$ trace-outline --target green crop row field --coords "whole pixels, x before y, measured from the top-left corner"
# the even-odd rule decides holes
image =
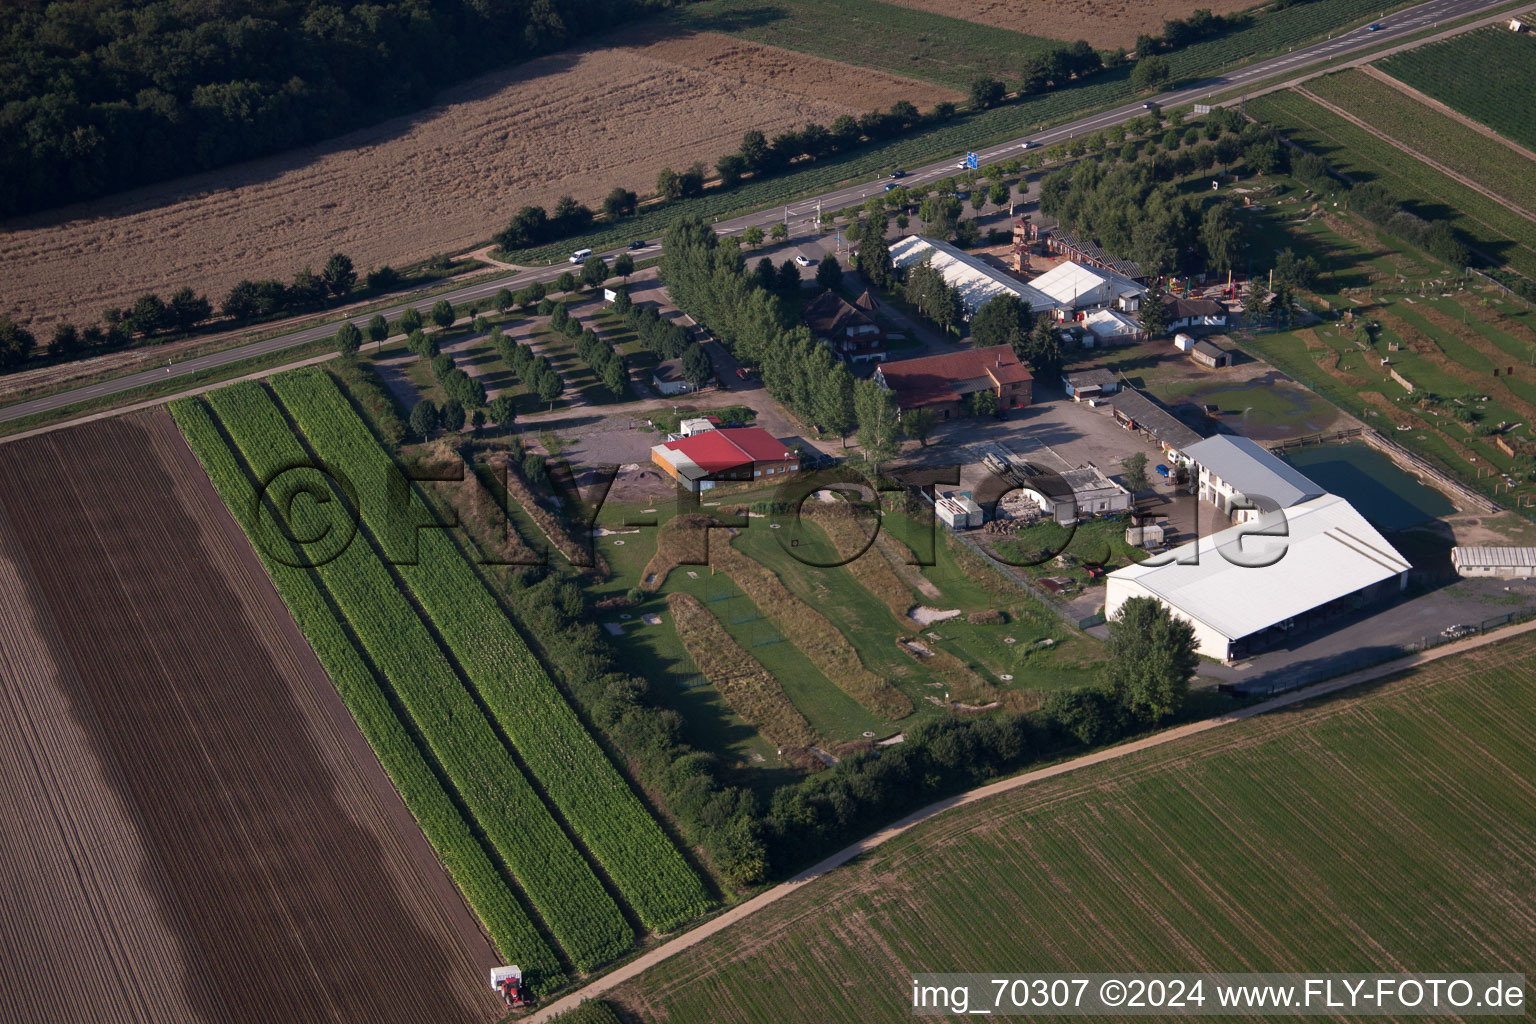
[[[1516,34],[1501,26],[1493,26],[1390,56],[1378,64],[1381,70],[1527,147],[1536,149],[1536,121],[1530,114],[1536,107],[1536,39],[1528,34]]]
[[[624,953],[635,938],[617,905],[516,764],[374,548],[358,535],[312,572],[367,657],[388,682],[431,755],[530,904],[573,964],[584,971]],[[313,514],[319,507],[315,494],[325,499],[325,508],[341,507],[316,471],[290,468],[313,463],[269,394],[259,384],[247,383],[212,392],[208,401],[256,481],[293,480],[293,474],[305,474],[313,497],[301,498],[274,490],[275,508],[284,512],[289,536],[309,538],[323,533]],[[252,486],[238,500],[250,508],[251,541],[259,549],[270,543],[277,526],[267,517],[256,521]],[[332,552],[305,548],[315,562]]]
[[[964,972],[984,969],[1167,971],[1395,971],[1419,968],[1524,972],[1536,969],[1535,817],[1528,812],[1536,769],[1536,641],[1527,636],[1442,661],[1364,692],[1263,716],[1034,784],[934,819],[610,991],[604,997],[640,1019],[686,1024],[805,1020],[909,1021],[913,972]]]
[[[963,116],[912,135],[806,165],[803,169],[724,190],[710,189],[702,196],[675,203],[656,204],[634,217],[558,243],[506,253],[509,261],[530,266],[564,258],[576,247],[610,248],[637,238],[658,237],[680,214],[697,214],[707,220],[770,207],[846,183],[951,154],[959,154],[1131,99],[1128,67],[1093,76],[1081,85],[1055,90],[1039,97]],[[1383,6],[1364,0],[1313,0],[1261,15],[1247,28],[1189,46],[1167,57],[1175,80],[1197,79],[1244,60],[1325,36],[1331,31],[1379,14]],[[750,26],[734,27],[723,19],[710,30],[744,35]],[[796,17],[796,0],[779,0],[790,18]]]
[[[689,30],[720,32],[762,43],[900,75],[931,81],[964,92],[974,79],[986,76],[1002,79],[1017,77],[1026,58],[1062,46],[1062,41],[1028,35],[919,9],[871,0],[705,0],[676,7],[670,17],[673,22]]]
[[[384,683],[375,675],[335,614],[315,575],[275,560],[259,543],[254,546],[276,587],[386,772],[448,873],[505,958],[516,957],[529,973],[530,981],[541,990],[557,987],[566,979],[558,959],[516,899],[509,884],[492,863],[490,856],[391,706]],[[221,497],[249,536],[255,536],[252,478],[220,433],[205,403],[197,399],[181,399],[170,406],[171,413]]]
[[[1294,92],[1285,90],[1248,101],[1249,115],[1283,130],[1295,142],[1327,159],[1337,170],[1357,180],[1379,180],[1397,199],[1414,205],[1419,215],[1432,219],[1446,217],[1480,249],[1526,275],[1536,275],[1536,225],[1473,190],[1453,180],[1392,145]]]
[[[1465,176],[1536,215],[1536,182],[1533,178],[1531,161],[1499,142],[1419,102],[1377,78],[1357,70],[1349,70],[1308,82],[1306,88],[1354,115],[1409,148]]]
[[[520,758],[561,815],[648,928],[667,931],[707,910],[710,901],[701,881],[626,782],[512,626],[504,610],[448,535],[439,529],[414,530],[416,554],[397,563],[397,571],[438,631]],[[390,488],[395,465],[329,375],[317,368],[275,376],[273,387],[319,457],[347,474],[354,484],[364,527],[376,537],[390,536],[407,512]],[[431,521],[419,501],[412,521]]]

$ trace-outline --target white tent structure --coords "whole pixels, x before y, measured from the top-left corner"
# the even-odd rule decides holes
[[[1065,260],[1049,271],[1031,281],[1031,286],[1049,297],[1055,306],[1065,310],[1109,307],[1132,312],[1139,307],[1140,301],[1147,289],[1133,280],[1110,270],[1095,268]]]
[[[1139,324],[1128,315],[1111,309],[1100,309],[1085,318],[1082,325],[1092,336],[1098,346],[1111,346],[1134,343],[1142,338],[1143,333]]]
[[[1189,543],[1156,558],[1111,573],[1107,579],[1105,614],[1110,619],[1132,597],[1151,597],[1194,626],[1199,652],[1228,662],[1302,629],[1404,589],[1411,565],[1342,497],[1326,494]]]
[[[948,243],[912,235],[895,242],[890,249],[893,266],[903,272],[926,261],[942,275],[946,283],[958,290],[967,319],[993,297],[1003,294],[1013,294],[1033,312],[1053,308],[1055,303],[1037,289],[1021,281]]]

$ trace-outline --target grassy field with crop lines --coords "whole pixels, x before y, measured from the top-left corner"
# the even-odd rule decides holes
[[[1530,973],[1536,966],[1536,749],[1527,741],[1536,721],[1536,639],[1528,636],[1442,661],[1357,693],[1268,715],[1040,783],[935,819],[610,992],[606,998],[643,1018],[681,1024],[789,1020],[909,1021],[911,972],[1015,970],[1296,971],[1492,970]]]
[[[1536,149],[1536,122],[1531,113],[1536,106],[1536,39],[1528,34],[1516,34],[1501,26],[1492,26],[1393,55],[1377,64],[1381,70],[1527,147]]]

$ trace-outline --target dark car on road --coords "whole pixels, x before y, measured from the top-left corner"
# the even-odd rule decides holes
[[[630,242],[628,248],[632,250],[644,249],[649,244],[644,240],[637,240]]]

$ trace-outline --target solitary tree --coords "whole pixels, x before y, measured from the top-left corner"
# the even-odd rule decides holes
[[[494,295],[492,301],[493,305],[499,312],[504,313],[508,311],[514,303],[514,299],[513,295],[509,289],[504,287],[499,289]]]
[[[334,339],[337,350],[344,357],[355,355],[360,350],[363,339],[362,333],[353,323],[345,322],[339,328]]]
[[[634,214],[639,199],[635,193],[620,186],[613,188],[604,200],[603,207],[605,216],[611,221],[615,221],[621,218]]]
[[[398,323],[400,331],[407,336],[422,327],[423,321],[420,313],[415,307],[407,307],[402,313]]]
[[[1168,316],[1162,293],[1153,291],[1143,296],[1138,315],[1140,325],[1150,338],[1155,338],[1165,333],[1168,328]]]
[[[516,407],[515,402],[510,396],[502,395],[492,400],[489,405],[490,416],[501,429],[503,433],[512,426],[516,418]]]
[[[437,423],[437,409],[435,403],[428,399],[421,399],[414,406],[410,415],[409,422],[411,430],[423,440],[427,439]]]
[[[966,403],[970,414],[975,417],[982,418],[995,415],[997,411],[997,396],[995,392],[986,388],[974,392],[969,396]]]
[[[559,397],[563,390],[563,382],[556,372],[549,370],[538,378],[535,385],[537,394],[541,401],[548,403],[552,411],[554,401]]]
[[[878,472],[880,464],[894,457],[899,450],[900,420],[894,394],[881,387],[872,380],[858,380],[854,386],[854,407],[858,430],[858,440],[872,472]]]
[[[635,266],[633,258],[626,252],[618,255],[615,259],[612,270],[614,276],[623,277],[627,283],[629,277],[634,273]]]
[[[349,257],[339,252],[331,255],[322,269],[321,278],[332,295],[339,297],[350,291],[357,279],[357,274]]]
[[[588,287],[596,288],[602,285],[610,275],[610,270],[605,260],[600,255],[593,255],[583,262],[581,275],[583,281]]]
[[[843,270],[839,262],[834,255],[829,254],[822,259],[817,268],[815,279],[818,287],[824,289],[832,288],[841,281]]]
[[[1148,480],[1146,472],[1147,458],[1144,453],[1137,452],[1125,457],[1121,463],[1126,489],[1134,495],[1147,488]]]
[[[554,286],[554,290],[563,293],[573,291],[576,286],[576,277],[569,271],[564,271],[557,278]]]
[[[765,235],[763,228],[757,225],[751,225],[744,230],[743,235],[743,240],[748,247],[754,249],[760,247],[763,243]]]
[[[1027,348],[1028,338],[1033,325],[1032,311],[1016,296],[1008,293],[1000,293],[984,303],[971,319],[971,334],[975,347],[981,348],[1007,344],[1014,348],[1016,354],[1023,358]]]
[[[910,438],[917,441],[922,447],[926,447],[927,442],[938,422],[937,414],[933,410],[925,408],[916,408],[904,412],[901,417],[901,426],[904,433]]]
[[[0,370],[11,370],[25,362],[35,346],[35,338],[29,331],[13,322],[9,316],[0,313]]]
[[[445,329],[451,326],[456,320],[456,313],[451,303],[446,299],[439,299],[434,304],[430,313],[433,323],[441,329]]]
[[[485,410],[476,408],[471,417],[471,429],[473,434],[478,435],[487,422],[487,418]]]
[[[451,398],[444,402],[440,412],[440,423],[445,430],[455,432],[461,430],[465,426],[466,415],[464,405],[457,398]]]
[[[1145,56],[1137,60],[1131,72],[1130,81],[1134,90],[1141,92],[1160,90],[1167,85],[1171,77],[1171,69],[1166,59],[1160,56]]]
[[[786,224],[781,221],[775,221],[770,230],[770,237],[775,241],[783,241],[787,239],[788,235],[788,229]]]
[[[696,388],[701,386],[713,377],[714,373],[712,364],[708,356],[702,347],[696,344],[686,349],[682,358],[681,371],[683,378]]]
[[[368,339],[373,341],[381,348],[383,342],[390,336],[390,326],[382,313],[376,313],[370,320],[367,327],[367,333]]]
[[[986,109],[996,105],[1004,100],[1005,90],[1003,83],[989,77],[983,77],[975,80],[971,83],[969,92],[972,105],[977,109]]]
[[[1109,624],[1107,683],[1121,705],[1133,718],[1147,725],[1154,725],[1177,713],[1183,705],[1191,678],[1198,663],[1193,625],[1176,617],[1156,598],[1135,596],[1124,603]]]

